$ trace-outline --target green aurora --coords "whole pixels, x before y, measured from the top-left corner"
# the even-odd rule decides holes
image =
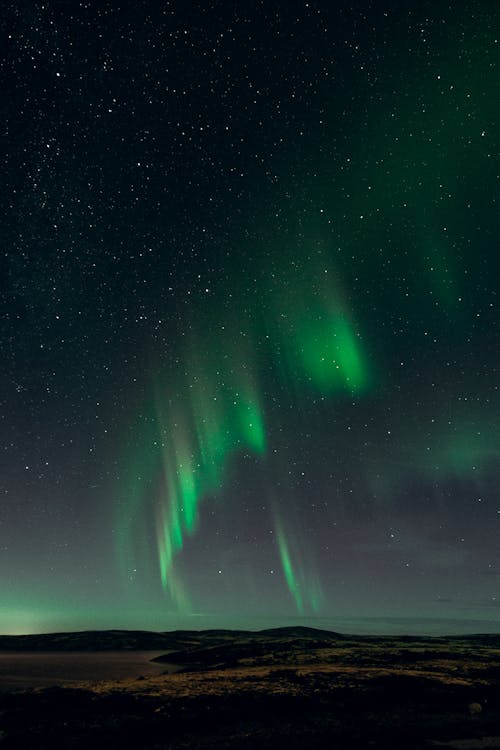
[[[285,533],[283,524],[275,511],[274,520],[275,530],[280,560],[286,584],[295,604],[297,612],[301,614],[310,613],[317,614],[321,607],[322,595],[320,582],[310,559],[306,565],[300,553],[298,544],[291,544],[291,535]]]
[[[95,14],[96,38],[80,38],[85,13],[44,4],[32,14],[10,9],[12,79],[5,98],[10,121],[4,140],[10,149],[4,172],[9,203],[4,230],[4,383],[2,591],[6,602],[1,614],[8,629],[58,627],[58,622],[93,622],[89,613],[100,611],[106,624],[190,622],[191,617],[264,615],[335,616],[340,611],[382,612],[426,602],[434,614],[445,600],[460,614],[462,605],[496,607],[499,423],[498,342],[499,71],[498,7],[469,1],[452,7],[404,3],[386,11],[373,2],[359,11],[326,3],[299,9],[258,7],[235,20],[233,10],[200,8],[202,35],[179,14],[156,21],[139,6],[108,16]],[[426,567],[422,559],[451,560],[457,544],[464,567]],[[166,48],[162,36],[171,25],[179,40]],[[106,50],[114,50],[114,67],[102,72]],[[40,73],[57,64],[59,70],[41,84]]]
[[[189,590],[176,568],[175,562],[185,546],[186,539],[196,534],[201,502],[221,490],[230,461],[236,454],[249,451],[265,459],[267,443],[263,400],[258,384],[262,375],[257,366],[256,335],[250,331],[237,329],[215,309],[204,313],[209,320],[218,322],[184,347],[180,369],[175,386],[157,384],[155,388],[154,426],[146,435],[144,451],[131,462],[132,472],[118,522],[118,556],[125,581],[137,564],[134,549],[140,550],[148,506],[153,505],[161,585],[179,611],[188,612],[192,605]],[[310,259],[307,263],[290,262],[288,276],[268,290],[274,317],[266,320],[272,366],[285,387],[295,376],[298,386],[332,398],[336,393],[362,394],[368,386],[369,374],[361,338],[352,321],[353,317],[333,279],[333,269]],[[282,523],[275,517],[275,529],[284,580],[300,614],[307,604],[315,612],[320,606],[319,583],[308,584],[304,564],[298,571],[293,559],[296,554]],[[251,314],[255,320],[260,315],[257,308]]]

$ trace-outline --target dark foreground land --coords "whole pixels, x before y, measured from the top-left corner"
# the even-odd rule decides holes
[[[237,750],[247,748],[296,750],[306,748],[364,749],[472,748],[500,748],[500,636],[475,636],[444,638],[354,637],[306,628],[286,628],[255,633],[228,631],[182,632],[159,634],[113,632],[42,636],[7,641],[0,637],[0,649],[75,650],[77,642],[83,650],[163,647],[169,653],[155,661],[179,667],[179,672],[112,682],[81,683],[78,687],[41,689],[0,694],[0,750],[96,748],[113,748]]]

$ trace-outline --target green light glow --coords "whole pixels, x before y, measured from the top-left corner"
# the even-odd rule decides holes
[[[296,574],[293,567],[286,538],[280,526],[276,525],[276,533],[278,541],[278,548],[287,586],[294,600],[298,611],[302,613],[304,608],[303,604],[303,600]]]
[[[483,418],[481,423],[470,423],[464,422],[454,429],[444,432],[430,451],[425,451],[422,462],[425,468],[434,476],[451,474],[460,477],[470,477],[486,471],[489,465],[496,465],[500,457],[500,446],[495,425],[487,423]]]
[[[424,435],[416,435],[412,433],[402,433],[402,442],[410,447],[404,461],[400,465],[400,471],[395,475],[391,463],[384,469],[382,464],[378,468],[377,475],[371,478],[375,495],[380,499],[397,495],[401,482],[405,482],[416,473],[422,477],[433,480],[436,487],[440,485],[444,487],[451,480],[459,480],[465,482],[480,482],[493,471],[500,459],[500,442],[498,436],[498,421],[497,410],[493,408],[488,416],[476,405],[467,400],[451,402],[447,409],[443,407],[444,417],[429,420],[429,431]]]
[[[162,587],[179,610],[189,611],[189,596],[176,560],[198,528],[201,502],[222,488],[231,456],[246,450],[262,456],[267,448],[257,365],[263,363],[257,352],[255,329],[246,327],[238,310],[228,311],[222,304],[218,310],[203,311],[207,329],[200,335],[191,334],[178,359],[179,366],[166,383],[159,380],[155,387],[154,414],[129,473],[128,493],[120,514],[119,529],[120,564],[127,580],[136,568],[141,549],[145,558],[150,557],[150,547],[143,517],[148,515],[147,508],[153,505],[159,574]],[[363,342],[335,273],[326,257],[320,255],[290,261],[279,274],[269,274],[273,287],[268,289],[266,304],[263,308],[265,327],[279,377],[300,399],[300,391],[312,389],[328,396],[341,392],[360,394],[368,388],[370,379]],[[318,609],[321,601],[321,589],[306,572],[303,560],[310,557],[300,553],[301,536],[293,545],[279,522],[277,528],[278,547],[287,587],[299,612]]]
[[[289,542],[282,523],[275,512],[274,519],[274,524],[281,564],[288,589],[294,601],[297,611],[302,615],[307,608],[316,613],[320,610],[322,595],[320,583],[313,575],[314,567],[310,564],[306,567],[302,562],[297,545],[293,545],[295,561],[293,561]]]
[[[155,427],[150,429],[129,475],[129,490],[122,504],[118,528],[120,566],[126,578],[135,567],[135,547],[140,546],[147,557],[146,536],[137,542],[137,533],[141,518],[150,503],[154,508],[158,561],[161,584],[179,610],[190,611],[189,595],[174,561],[198,527],[200,502],[219,490],[224,480],[229,460],[236,452],[248,450],[262,456],[266,447],[263,413],[249,346],[235,347],[224,335],[220,335],[208,352],[196,340],[185,350],[185,375],[168,388],[158,384],[155,390]]]
[[[361,391],[366,383],[366,375],[360,348],[360,343],[349,321],[341,315],[334,315],[328,320],[307,321],[298,331],[297,342],[303,368],[321,392],[327,392],[344,387],[353,391]]]
[[[369,387],[370,376],[362,338],[355,324],[354,319],[329,262],[321,257],[314,260],[310,258],[293,261],[282,269],[277,285],[271,295],[274,306],[274,318],[269,328],[281,375],[296,384],[304,381],[326,396],[341,391],[360,393]]]

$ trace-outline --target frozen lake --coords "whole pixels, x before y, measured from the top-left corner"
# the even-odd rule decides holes
[[[94,681],[155,676],[167,671],[175,671],[175,667],[165,664],[154,664],[150,660],[166,652],[164,651],[101,651],[97,652],[0,652],[0,691],[59,685],[69,686],[80,681]]]

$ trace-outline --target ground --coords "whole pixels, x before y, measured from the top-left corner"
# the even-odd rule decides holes
[[[177,636],[178,650],[160,658],[179,667],[178,673],[116,682],[82,683],[76,688],[55,688],[0,695],[0,747],[14,750],[69,748],[141,748],[153,750],[268,748],[294,750],[300,748],[417,748],[500,748],[500,636],[482,636],[458,638],[363,638],[298,628],[256,633],[225,633],[218,631]]]

